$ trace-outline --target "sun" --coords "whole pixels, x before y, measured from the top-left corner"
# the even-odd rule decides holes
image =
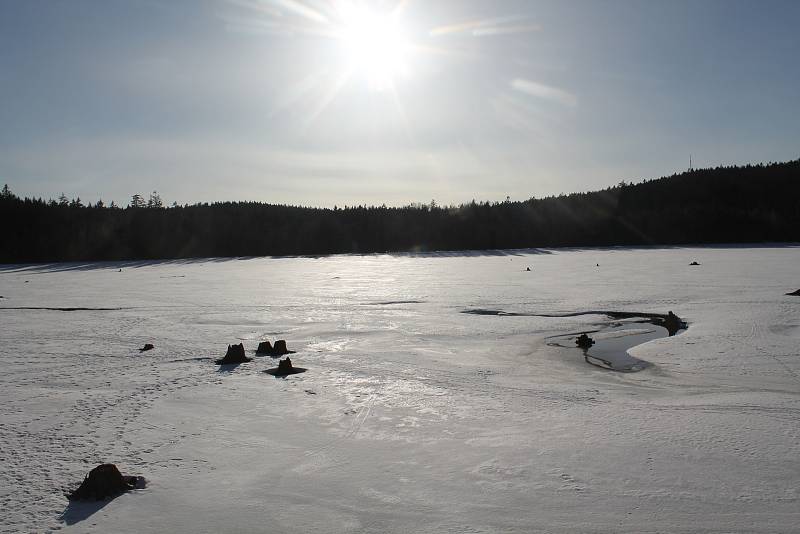
[[[341,13],[338,37],[348,69],[355,75],[361,75],[372,90],[381,90],[392,89],[398,79],[408,75],[407,63],[410,44],[405,35],[399,19],[395,13],[381,13],[362,6],[353,6]]]

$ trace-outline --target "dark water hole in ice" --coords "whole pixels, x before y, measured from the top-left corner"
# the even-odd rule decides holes
[[[595,366],[619,372],[636,372],[651,367],[651,363],[630,355],[627,350],[652,340],[670,336],[668,330],[662,326],[643,321],[631,323],[617,324],[596,330],[560,335],[548,338],[548,345],[582,351],[586,362]],[[575,339],[582,333],[588,334],[595,342],[589,349],[583,349],[576,346]]]
[[[586,315],[604,315],[616,321],[600,325],[597,329],[552,336],[547,338],[548,345],[573,350],[581,350],[587,363],[602,368],[619,372],[636,372],[651,367],[651,363],[632,356],[628,353],[629,349],[655,339],[671,336],[687,328],[686,323],[673,315],[639,312],[611,311],[591,311],[551,314],[507,312],[501,310],[481,309],[469,309],[462,312],[477,315],[506,316],[567,317]],[[590,348],[579,348],[576,343],[577,337],[582,334],[588,334],[595,342]]]

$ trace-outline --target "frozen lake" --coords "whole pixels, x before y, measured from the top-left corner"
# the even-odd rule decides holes
[[[791,532],[800,524],[800,298],[784,295],[800,287],[800,247],[601,249],[207,260],[0,267],[0,505],[0,531],[151,532]],[[688,330],[634,347],[629,355],[650,364],[638,373],[618,373],[587,364],[580,349],[554,347],[547,338],[613,325],[607,316],[538,317],[524,314],[563,314],[589,310],[675,313],[689,323]],[[93,466],[107,461],[148,480],[148,486],[104,503],[68,506],[65,496]],[[243,342],[251,357],[260,340],[287,339],[293,362],[309,371],[280,380],[262,372],[277,362],[267,356],[225,371],[211,361],[224,355],[227,344]],[[462,314],[475,309],[500,310],[507,315]],[[139,353],[144,343],[154,343],[155,350]]]

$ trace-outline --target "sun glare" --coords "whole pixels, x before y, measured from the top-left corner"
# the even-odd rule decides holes
[[[321,115],[345,91],[361,92],[365,89],[383,94],[369,102],[392,103],[403,124],[410,128],[411,123],[406,115],[407,99],[419,94],[425,79],[447,61],[483,61],[486,55],[478,50],[477,40],[536,31],[540,28],[532,22],[529,15],[512,14],[490,18],[470,18],[465,22],[441,20],[442,25],[429,27],[425,22],[428,17],[417,18],[427,3],[407,0],[226,0],[237,7],[229,18],[230,27],[235,30],[267,34],[276,39],[284,39],[283,44],[296,44],[306,62],[297,64],[298,78],[286,84],[271,112],[275,113],[304,101],[307,118],[302,122],[306,128]],[[575,97],[556,88],[520,76],[512,79],[511,88],[527,95],[561,103],[569,107],[575,107]],[[510,115],[518,122],[514,110]],[[243,10],[243,17],[235,13]],[[411,82],[417,86],[412,91]]]
[[[396,80],[407,75],[407,54],[409,46],[398,20],[390,14],[378,13],[363,7],[353,8],[342,14],[342,24],[340,30],[340,39],[349,69],[364,78],[372,90],[392,89]]]

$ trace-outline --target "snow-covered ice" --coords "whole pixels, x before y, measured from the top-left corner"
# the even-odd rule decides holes
[[[0,517],[0,531],[167,532],[791,532],[800,524],[800,298],[784,294],[800,287],[800,247],[768,247],[545,250],[504,252],[233,259],[0,267]],[[525,313],[562,313],[596,309],[676,314],[690,323],[687,331],[636,346],[630,354],[653,365],[637,373],[617,373],[586,364],[580,349],[549,346],[546,339],[608,321],[604,316],[545,317],[464,314],[470,308]],[[64,496],[93,466],[113,461],[126,474],[146,476],[148,486],[103,503],[70,505]],[[283,379],[262,372],[276,363],[267,356],[225,371],[213,364],[229,344],[243,342],[252,357],[259,340],[287,339],[293,362],[309,371]],[[144,343],[153,343],[156,349],[139,353]]]

